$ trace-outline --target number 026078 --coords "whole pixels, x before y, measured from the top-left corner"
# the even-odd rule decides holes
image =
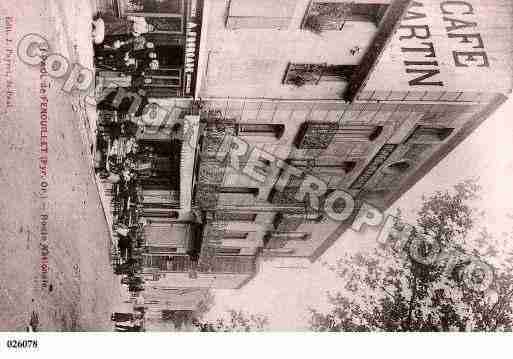
[[[38,344],[37,340],[31,339],[7,339],[6,344],[7,348],[12,349],[22,349],[20,350],[27,349],[36,349],[38,348]]]

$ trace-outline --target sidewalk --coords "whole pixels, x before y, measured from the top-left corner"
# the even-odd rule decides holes
[[[61,2],[53,11],[65,13],[67,16],[57,24],[58,29],[70,35],[71,39],[71,44],[67,46],[59,46],[60,51],[71,60],[70,62],[79,64],[85,68],[95,72],[94,61],[94,55],[91,32],[87,31],[87,36],[85,36],[84,29],[90,29],[92,16],[97,12],[98,5],[96,0],[81,0],[83,1]],[[72,94],[72,110],[79,115],[79,128],[81,137],[84,144],[87,149],[86,154],[91,169],[90,173],[93,180],[96,185],[102,208],[105,218],[107,222],[110,235],[110,240],[109,247],[112,248],[112,242],[114,238],[113,229],[113,223],[111,203],[108,193],[108,189],[104,186],[101,180],[94,170],[94,158],[96,151],[96,142],[98,115],[95,106],[87,104],[84,93]],[[96,83],[92,83],[92,89],[96,89]],[[91,14],[91,16],[85,16],[85,14]]]

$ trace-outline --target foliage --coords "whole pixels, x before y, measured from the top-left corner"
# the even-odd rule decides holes
[[[203,317],[205,314],[211,310],[215,303],[215,297],[211,290],[209,289],[207,290],[206,290],[204,295],[201,300],[200,300],[194,313],[195,317],[199,319]]]
[[[475,181],[466,181],[455,186],[453,191],[437,192],[429,197],[423,197],[423,203],[419,212],[416,227],[402,240],[397,236],[392,235],[367,253],[359,253],[342,257],[335,264],[329,266],[344,282],[344,288],[336,293],[327,295],[332,308],[327,314],[311,308],[311,329],[318,331],[511,331],[513,324],[512,298],[513,294],[513,252],[507,250],[512,235],[504,235],[502,240],[497,239],[485,230],[476,228],[476,222],[482,215],[470,206],[478,198],[479,188]],[[470,265],[477,262],[484,263],[485,259],[490,268],[494,269],[491,285],[484,288],[474,284],[484,283],[485,276],[468,277]],[[423,238],[415,253],[426,256],[436,250],[436,261],[419,261],[417,257],[412,255],[412,245]],[[405,225],[399,213],[393,229],[402,230]],[[471,273],[483,274],[479,270]]]
[[[229,318],[218,318],[215,322],[201,321],[196,321],[194,325],[204,332],[241,332],[262,331],[266,329],[268,325],[268,317],[258,314],[249,314],[241,311],[229,310],[227,313]]]

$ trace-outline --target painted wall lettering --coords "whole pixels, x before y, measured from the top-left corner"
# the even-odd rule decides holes
[[[436,44],[433,40],[429,23],[423,3],[419,1],[413,1],[398,29],[401,52],[405,55],[404,63],[405,71],[408,76],[408,85],[413,87],[422,86],[444,86],[437,58]],[[479,24],[475,20],[475,13],[473,5],[466,1],[447,0],[440,3],[440,14],[445,26],[445,32],[451,45],[452,59],[454,67],[489,67],[490,65],[482,36],[476,30]]]

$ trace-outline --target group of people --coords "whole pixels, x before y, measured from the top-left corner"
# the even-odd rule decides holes
[[[142,75],[149,70],[158,70],[159,66],[158,54],[155,48],[155,44],[147,39],[147,34],[151,33],[155,31],[155,27],[147,22],[144,17],[136,16],[130,16],[119,18],[102,15],[97,15],[93,23],[93,36],[96,65],[99,70],[112,71],[116,71],[126,75],[130,75],[134,79],[139,79]]]

